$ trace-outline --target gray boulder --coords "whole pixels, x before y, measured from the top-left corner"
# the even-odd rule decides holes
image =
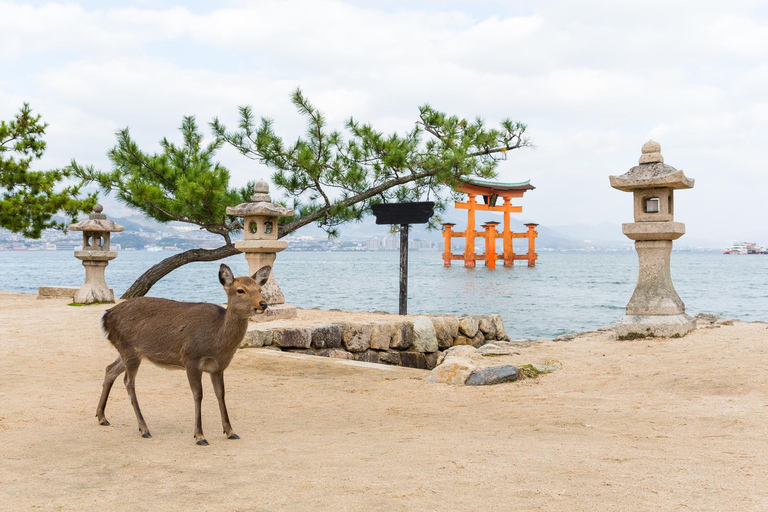
[[[469,377],[465,380],[465,385],[470,386],[492,385],[507,382],[512,382],[518,379],[518,369],[514,366],[508,365],[489,367],[473,371]]]

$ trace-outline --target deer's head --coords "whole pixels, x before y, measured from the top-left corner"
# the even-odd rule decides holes
[[[250,277],[246,276],[235,278],[230,268],[226,264],[221,264],[219,272],[219,280],[227,294],[228,300],[228,309],[243,316],[250,316],[254,314],[263,314],[268,306],[267,302],[262,295],[261,290],[270,275],[271,270],[271,266],[265,266],[260,269]]]

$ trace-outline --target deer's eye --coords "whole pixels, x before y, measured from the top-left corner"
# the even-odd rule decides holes
[[[242,289],[238,289],[237,292],[239,294],[243,294],[246,292]]]

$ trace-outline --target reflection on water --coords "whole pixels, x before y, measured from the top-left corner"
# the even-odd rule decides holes
[[[542,253],[536,268],[524,266],[466,269],[459,263],[450,268],[443,267],[439,252],[412,252],[409,256],[409,313],[501,313],[511,338],[552,337],[563,333],[590,330],[614,324],[621,315],[632,293],[637,276],[637,261],[635,253]],[[398,312],[399,256],[396,252],[355,253],[283,252],[277,256],[275,274],[289,302],[300,307],[313,308]],[[746,320],[768,320],[768,256],[673,253],[673,281],[690,314],[705,312]],[[0,251],[0,289],[33,292],[41,285],[80,286],[84,276],[83,266],[69,251]],[[238,276],[247,273],[245,258],[238,255],[221,261],[190,264],[178,269],[162,280],[152,289],[150,295],[190,301],[224,302],[226,298],[217,279],[218,265],[225,261]],[[134,251],[121,253],[106,269],[107,282],[119,296],[144,270],[172,253]]]

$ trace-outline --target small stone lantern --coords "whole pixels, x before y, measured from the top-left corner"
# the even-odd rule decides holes
[[[76,258],[82,260],[86,273],[84,284],[74,295],[74,302],[85,304],[100,302],[114,302],[114,295],[107,285],[105,279],[105,269],[109,261],[117,257],[117,252],[110,251],[110,232],[123,232],[123,227],[110,220],[102,212],[103,208],[100,204],[96,204],[88,219],[69,226],[70,231],[83,231],[83,244],[82,249],[74,252]]]
[[[235,242],[235,248],[244,253],[249,266],[249,275],[252,275],[265,265],[273,266],[276,254],[287,247],[287,242],[278,240],[278,219],[281,217],[294,216],[294,211],[272,202],[269,192],[269,186],[263,179],[254,185],[254,193],[251,197],[252,202],[240,204],[234,207],[226,207],[227,215],[243,217],[243,224],[244,240]],[[262,288],[262,293],[269,306],[265,314],[252,317],[252,321],[266,321],[281,318],[295,318],[297,313],[295,307],[285,303],[284,295],[271,273],[266,283]]]
[[[646,337],[676,337],[685,335],[695,328],[693,320],[685,312],[685,306],[675,290],[671,280],[670,259],[672,240],[679,238],[685,233],[685,224],[674,221],[674,189],[692,189],[695,181],[686,177],[683,172],[665,164],[657,142],[650,140],[643,146],[639,164],[620,176],[610,176],[610,183],[613,188],[634,193],[634,223],[623,223],[621,232],[634,241],[639,260],[639,272],[637,285],[626,309],[626,314],[616,325],[617,339],[630,339]]]

